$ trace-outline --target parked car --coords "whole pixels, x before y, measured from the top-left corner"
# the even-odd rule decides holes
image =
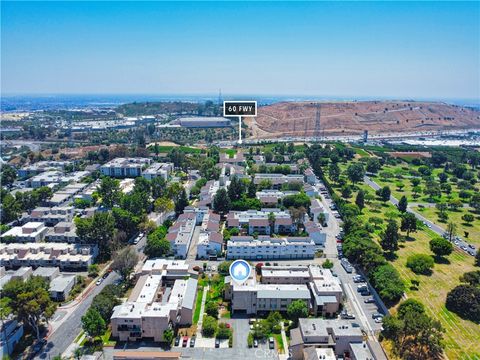
[[[217,339],[215,339],[215,348],[219,348],[220,346],[220,341],[217,337]]]
[[[195,346],[195,337],[192,337],[190,340],[190,346],[191,348]]]
[[[103,278],[99,278],[96,282],[97,287],[98,286],[102,284],[103,280]]]
[[[102,277],[102,279],[106,279],[109,275],[109,272],[105,272]]]
[[[468,249],[467,246],[463,245],[462,247],[461,245],[461,249],[465,251],[469,250]]]
[[[383,322],[383,318],[382,317],[378,317],[374,319],[374,322],[377,323],[382,323]]]
[[[188,342],[188,336],[184,336],[183,339],[182,346],[185,347],[187,346]]]
[[[471,244],[468,244],[468,247],[472,249],[475,249],[475,246]]]
[[[254,318],[250,318],[249,321],[250,326],[251,325],[255,323],[256,321],[256,319]]]
[[[379,318],[383,318],[384,316],[383,314],[377,313],[373,313],[372,316],[373,319]]]
[[[255,339],[253,342],[253,345],[256,349],[258,346],[258,341]]]
[[[357,292],[361,292],[365,290],[368,290],[368,286],[365,284],[361,284],[363,285],[359,285],[357,288]]]
[[[367,289],[365,290],[360,292],[361,295],[364,296],[370,296],[371,294],[371,292]]]
[[[476,254],[474,250],[469,249],[468,252],[471,256],[476,256]]]
[[[273,337],[270,337],[268,343],[269,341],[269,349],[274,349],[275,345],[275,343]]]
[[[182,337],[178,336],[175,338],[174,346],[179,346],[181,338]]]
[[[47,341],[46,339],[41,339],[34,344],[32,348],[34,354],[36,354],[40,352],[45,345],[46,345]]]
[[[375,303],[375,299],[373,298],[367,298],[369,299],[365,299],[364,302],[364,303],[368,304],[369,303]]]

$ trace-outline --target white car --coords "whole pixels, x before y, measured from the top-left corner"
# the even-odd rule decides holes
[[[99,278],[96,282],[97,287],[98,286],[103,282],[103,278]]]

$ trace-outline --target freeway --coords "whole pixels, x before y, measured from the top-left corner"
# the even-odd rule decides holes
[[[61,355],[70,346],[81,331],[81,318],[85,313],[95,297],[106,285],[111,284],[121,277],[113,271],[99,286],[93,285],[92,290],[88,292],[86,296],[81,301],[74,305],[74,309],[62,318],[62,323],[47,337],[47,343],[43,349],[34,359],[50,359],[57,355]],[[63,311],[61,308],[57,312]]]
[[[414,214],[417,219],[421,221],[429,228],[437,234],[441,236],[445,233],[445,229],[444,229],[435,223],[427,219],[423,216],[409,207],[406,210],[410,213]],[[471,256],[475,256],[477,249],[472,245],[457,236],[454,241],[454,245],[458,247],[458,249],[464,251]],[[380,189],[380,186],[368,177],[368,176],[364,176],[364,182],[368,185],[373,189],[376,190]],[[390,196],[390,201],[393,205],[397,206],[400,201],[393,196]]]

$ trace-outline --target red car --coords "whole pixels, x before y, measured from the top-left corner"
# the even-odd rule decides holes
[[[187,336],[183,337],[183,339],[182,346],[185,347],[187,346],[188,342],[188,336]]]
[[[226,327],[229,328],[231,328],[231,325],[228,323],[226,323]]]

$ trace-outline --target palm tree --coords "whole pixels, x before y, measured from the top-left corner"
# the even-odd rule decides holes
[[[273,234],[274,232],[274,227],[276,218],[274,213],[272,212],[271,211],[268,215],[268,219],[270,227],[270,233]]]

